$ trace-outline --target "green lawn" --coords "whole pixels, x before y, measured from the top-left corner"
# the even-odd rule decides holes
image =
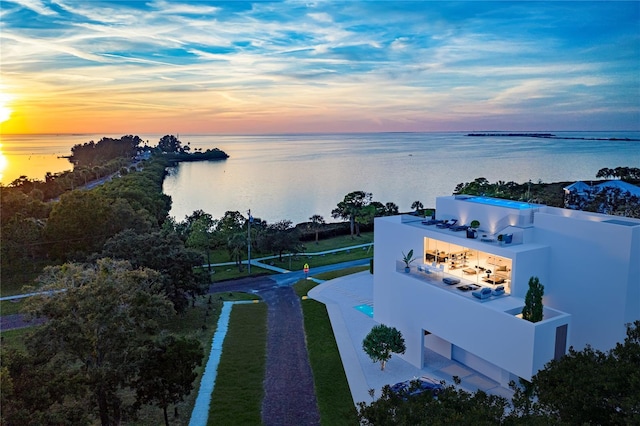
[[[356,267],[346,268],[334,271],[331,271],[315,275],[314,277],[321,280],[329,280],[343,276],[365,271],[369,270],[369,266],[358,266]]]
[[[0,347],[7,349],[25,350],[24,339],[25,333],[27,333],[30,328],[20,328],[22,329],[6,330],[0,333],[1,342]]]
[[[44,268],[53,263],[42,261],[37,262],[33,261],[16,261],[11,263],[3,261],[0,271],[0,296],[9,296],[23,293],[23,286],[35,286],[35,280],[41,273]]]
[[[267,305],[262,303],[235,305],[231,312],[229,327],[223,346],[223,350],[217,374],[216,383],[213,391],[208,421],[208,425],[261,425],[261,407],[263,396],[263,384],[266,360],[267,316]]]
[[[263,260],[264,263],[281,268],[294,271],[302,270],[305,264],[309,265],[312,274],[315,267],[355,260],[373,258],[373,247],[365,247],[321,255],[312,255],[301,253],[293,255],[284,254],[281,260],[277,257],[271,259]],[[352,240],[349,236],[341,236],[319,241],[318,245],[310,241],[306,245],[306,253],[314,253],[357,245],[371,243],[373,239],[373,232],[363,233],[361,237],[356,237]],[[239,271],[235,265],[226,265],[213,267],[212,281],[215,282],[245,277],[249,276],[246,265],[243,266],[243,270]],[[276,273],[270,270],[252,266],[251,271],[251,276],[255,276]],[[226,263],[229,259],[224,257],[221,249],[212,258],[223,259]],[[255,260],[272,254],[257,254],[251,257]]]
[[[304,243],[307,252],[316,252],[330,250],[337,248],[347,247],[357,245],[373,242],[373,232],[367,232],[363,233],[362,232],[360,237],[356,236],[352,239],[349,235],[338,236],[321,240],[316,245],[315,241],[308,241]]]
[[[0,301],[0,315],[10,315],[20,313],[21,307],[22,309],[24,299],[15,299],[17,300],[5,301]]]
[[[306,255],[292,256],[290,261],[288,256],[284,258],[281,263],[277,258],[270,261],[276,266],[293,271],[302,270],[305,264],[308,264],[310,268],[310,272],[313,273],[313,268],[332,264],[355,260],[371,258],[373,257],[373,248],[369,249],[358,248],[347,251],[343,251],[324,255],[312,256]]]

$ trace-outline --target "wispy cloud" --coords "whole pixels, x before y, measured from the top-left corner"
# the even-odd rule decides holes
[[[459,3],[439,2],[222,2],[153,0],[144,2],[54,0],[50,2],[20,0],[12,2],[2,10],[2,80],[16,96],[16,104],[34,115],[59,115],[61,125],[74,126],[80,113],[86,122],[103,110],[123,128],[190,122],[181,132],[218,130],[217,124],[225,122],[225,130],[241,131],[245,128],[287,131],[305,122],[309,130],[363,130],[373,123],[394,130],[435,129],[440,124],[465,129],[471,117],[477,122],[488,117],[494,129],[496,116],[531,115],[533,124],[567,111],[577,115],[582,111],[591,124],[600,112],[603,128],[609,117],[619,113],[628,128],[640,127],[640,107],[630,94],[638,94],[640,53],[637,29],[640,13],[633,4],[622,2],[585,4],[552,2],[542,3],[502,2],[495,4],[480,2]]]
[[[45,2],[39,0],[15,0],[11,2],[30,10],[40,15],[50,16],[58,14],[53,10],[47,6],[46,7]]]

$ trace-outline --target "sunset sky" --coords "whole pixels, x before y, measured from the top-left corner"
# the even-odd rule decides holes
[[[259,133],[489,130],[640,130],[640,2],[518,2],[352,1],[218,2],[194,1],[2,0],[0,14],[0,117],[2,133]]]

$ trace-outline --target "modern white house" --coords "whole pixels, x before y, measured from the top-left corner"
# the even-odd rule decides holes
[[[608,350],[626,338],[626,324],[640,319],[640,220],[478,196],[440,196],[436,202],[437,221],[408,215],[375,218],[374,320],[402,331],[407,348],[403,358],[419,368],[425,367],[425,353],[427,349],[471,367],[505,386],[520,377],[529,380],[551,360],[562,356],[571,345],[580,351],[587,343],[596,349]],[[544,288],[544,319],[533,324],[520,317],[531,277],[537,277]],[[416,258],[407,273],[402,258],[411,250]],[[481,223],[476,232],[467,232],[465,227],[475,220]]]

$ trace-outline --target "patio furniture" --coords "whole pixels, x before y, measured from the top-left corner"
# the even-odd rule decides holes
[[[473,291],[472,294],[475,297],[481,299],[485,299],[489,298],[492,294],[492,292],[491,288],[485,287],[478,291]]]
[[[505,292],[504,287],[503,285],[499,285],[492,292],[494,296],[499,296],[504,294]]]
[[[449,285],[459,284],[460,283],[460,279],[453,277],[446,277],[441,280],[446,284]]]
[[[507,280],[504,276],[497,274],[493,274],[483,278],[483,281],[493,285],[502,284]]]
[[[450,230],[455,232],[466,231],[469,227],[466,225],[454,225],[449,228]]]
[[[424,225],[428,225],[426,226],[432,225],[436,225],[444,222],[442,220],[434,219],[428,219],[430,220],[425,220],[421,222]]]
[[[443,229],[447,229],[456,224],[458,220],[456,219],[449,219],[448,221],[436,225],[437,227],[438,228]]]

